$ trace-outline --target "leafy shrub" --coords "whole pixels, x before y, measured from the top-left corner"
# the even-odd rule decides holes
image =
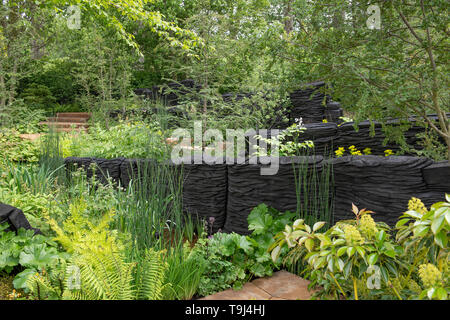
[[[273,238],[275,234],[284,228],[285,224],[290,222],[295,218],[295,213],[281,213],[274,209],[262,204],[252,210],[248,217],[249,229],[253,231],[250,236],[245,236],[234,233],[228,234],[218,232],[205,241],[199,241],[195,249],[199,261],[204,261],[206,268],[199,286],[199,294],[204,296],[233,287],[235,289],[241,288],[244,283],[256,277],[272,276],[273,270],[279,268],[279,263],[272,262],[268,249],[274,241]]]
[[[126,246],[122,242],[117,233],[108,228],[114,216],[112,211],[105,215],[99,223],[95,224],[81,214],[86,210],[87,204],[82,199],[73,203],[70,208],[71,215],[60,227],[55,220],[50,219],[49,223],[57,235],[56,239],[72,256],[67,261],[43,274],[38,274],[28,279],[27,288],[31,291],[30,295],[36,299],[65,299],[88,300],[105,300],[160,299],[162,295],[164,275],[167,266],[162,259],[162,253],[150,249],[146,251],[144,258],[140,263],[143,271],[136,276],[136,263],[127,261],[125,253]]]
[[[167,253],[165,260],[168,266],[164,283],[167,284],[166,285],[163,291],[163,300],[190,300],[197,292],[204,272],[206,267],[206,261],[196,259],[195,249],[191,248],[189,242],[186,242],[182,248],[176,248]]]
[[[303,220],[296,220],[292,226],[286,225],[285,230],[276,235],[276,242],[271,246],[273,260],[278,260],[280,249],[287,245],[291,250],[289,255],[306,262],[305,275],[312,281],[310,286],[320,286],[318,296],[327,296],[346,297],[373,299],[377,298],[388,299],[412,299],[428,297],[430,299],[446,299],[450,288],[448,280],[448,261],[449,255],[447,246],[450,228],[450,195],[446,195],[447,202],[435,203],[428,211],[423,204],[416,199],[411,200],[408,209],[396,225],[397,231],[395,238],[390,235],[390,228],[382,223],[376,223],[370,215],[371,211],[365,209],[359,210],[354,204],[352,209],[357,219],[339,222],[323,234],[318,232],[323,226],[324,222],[318,222],[312,227],[304,224]]]
[[[0,271],[10,274],[13,272],[22,271],[15,276],[13,283],[16,289],[26,289],[25,283],[29,277],[46,269],[59,264],[61,259],[68,257],[63,253],[58,251],[56,243],[52,241],[48,238],[41,235],[34,235],[34,231],[31,230],[19,229],[17,233],[13,232],[5,232],[9,225],[0,225]]]
[[[38,84],[32,84],[21,93],[20,98],[22,99],[29,109],[34,110],[38,109],[47,110],[52,110],[56,103],[56,98],[52,94],[51,90],[47,86]]]
[[[269,138],[265,138],[260,135],[256,135],[254,139],[260,140],[267,144],[271,148],[278,147],[278,151],[280,156],[295,156],[301,154],[303,151],[314,147],[314,142],[309,140],[305,141],[301,141],[300,136],[307,130],[303,125],[301,117],[300,119],[296,119],[296,123],[292,125],[285,130],[281,132],[278,136]],[[268,150],[259,146],[254,146],[258,152],[254,153],[259,156],[269,155],[272,153]]]
[[[40,151],[39,144],[28,140],[22,139],[17,131],[3,128],[4,129],[0,129],[0,149],[2,152],[2,160],[5,161],[6,160],[14,162],[25,162],[34,163],[38,162],[39,158]]]
[[[63,212],[59,205],[50,194],[40,194],[22,193],[18,192],[14,189],[7,189],[0,187],[0,202],[6,203],[12,206],[19,208],[22,210],[28,220],[33,227],[38,228],[45,234],[49,234],[50,230],[50,227],[45,219],[51,215],[56,218],[63,216]]]
[[[89,134],[81,134],[63,142],[64,156],[93,157],[104,158],[108,159],[120,157],[133,158],[161,158],[163,153],[164,141],[162,134],[157,124],[150,125],[143,122],[129,123],[122,121],[109,129],[104,129],[98,124],[92,127]]]

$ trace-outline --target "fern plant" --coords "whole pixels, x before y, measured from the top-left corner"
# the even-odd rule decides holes
[[[86,202],[80,199],[70,206],[71,215],[61,227],[53,220],[49,219],[50,224],[57,235],[56,239],[72,255],[70,259],[56,268],[36,274],[28,279],[27,286],[30,291],[30,296],[36,299],[102,300],[131,300],[135,299],[152,300],[162,299],[163,283],[167,266],[162,257],[163,252],[159,252],[152,249],[146,251],[141,261],[135,262],[128,262],[125,256],[124,246],[113,231],[108,228],[113,216],[113,212],[107,213],[98,224],[92,224],[82,213],[87,209]]]

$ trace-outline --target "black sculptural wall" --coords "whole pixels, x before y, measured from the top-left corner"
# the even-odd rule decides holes
[[[411,197],[420,198],[428,206],[435,202],[443,200],[446,192],[450,194],[450,165],[446,162],[435,162],[426,158],[403,156],[382,157],[378,156],[348,156],[330,159],[317,156],[301,162],[319,173],[325,164],[331,165],[333,173],[332,205],[334,221],[352,218],[351,204],[355,203],[358,207],[375,211],[374,218],[392,225],[406,209],[408,201]],[[226,232],[248,233],[246,218],[252,209],[260,203],[265,203],[283,211],[287,210],[295,211],[297,202],[293,166],[292,162],[298,165],[298,158],[280,158],[279,172],[275,175],[260,175],[262,164],[190,164],[184,165],[184,182],[183,203],[185,213],[206,219],[215,217],[214,231],[222,230]],[[96,163],[102,166],[103,170],[96,170],[95,174],[104,181],[108,175],[123,186],[127,186],[132,176],[131,169],[136,170],[140,160],[126,159],[115,159],[75,158],[64,159],[68,169],[76,163],[92,174],[89,164]]]

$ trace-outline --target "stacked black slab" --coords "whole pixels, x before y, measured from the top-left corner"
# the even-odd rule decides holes
[[[361,209],[366,208],[375,212],[374,219],[393,226],[406,209],[411,196],[422,199],[426,205],[430,205],[439,194],[432,194],[422,176],[422,170],[433,164],[432,160],[425,158],[399,156],[393,157],[365,156],[347,156],[330,160],[333,165],[335,190],[334,215],[335,221],[354,218],[352,211],[352,202]]]
[[[329,122],[335,123],[339,123],[343,121],[340,119],[343,115],[343,108],[342,110],[341,105],[339,102],[331,101],[327,103],[324,113],[324,119],[325,119]]]
[[[274,207],[282,212],[287,211],[296,212],[297,207],[296,176],[294,173],[294,167],[298,171],[299,166],[304,166],[308,169],[308,174],[312,176],[313,172],[320,173],[322,170],[322,165],[323,157],[281,157],[278,171],[272,175],[263,175],[261,169],[268,166],[260,163],[268,159],[264,159],[258,163],[254,164],[248,161],[244,164],[237,164],[228,166],[228,188],[227,211],[226,221],[224,231],[227,232],[234,232],[242,234],[249,234],[247,218],[252,209],[262,203]],[[305,197],[301,193],[300,201],[303,205],[305,202]],[[314,214],[312,211],[308,214]]]
[[[295,122],[295,119],[302,118],[304,123],[311,123],[320,122],[324,119],[326,103],[330,101],[330,97],[319,91],[325,86],[325,82],[314,82],[303,85],[301,89],[295,91],[290,94],[291,107],[290,116],[291,122]]]
[[[69,157],[64,159],[65,165],[69,172],[73,172],[79,168],[83,169],[86,173],[87,178],[90,179],[95,173],[96,180],[104,184],[108,184],[110,181],[117,185],[120,181],[121,175],[120,165],[125,161],[125,158],[107,159],[96,158],[88,157]]]
[[[0,203],[0,225],[5,223],[10,226],[4,231],[11,231],[16,232],[22,228],[28,230],[33,230],[35,234],[41,234],[40,230],[32,227],[26,217],[22,210],[6,204]]]

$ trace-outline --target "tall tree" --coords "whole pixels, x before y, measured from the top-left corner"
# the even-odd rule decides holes
[[[448,1],[444,0],[429,1],[419,0],[385,1],[374,2],[367,0],[335,0],[329,1],[320,0],[310,3],[312,14],[307,33],[298,35],[295,62],[311,66],[311,76],[328,81],[333,85],[333,92],[344,104],[346,108],[353,111],[362,118],[367,118],[382,121],[389,117],[397,117],[406,120],[412,116],[416,116],[435,132],[446,142],[450,162],[450,121],[447,113],[450,112],[449,99],[449,28]],[[333,23],[333,17],[343,17],[341,23]],[[437,121],[428,115],[436,114]]]

